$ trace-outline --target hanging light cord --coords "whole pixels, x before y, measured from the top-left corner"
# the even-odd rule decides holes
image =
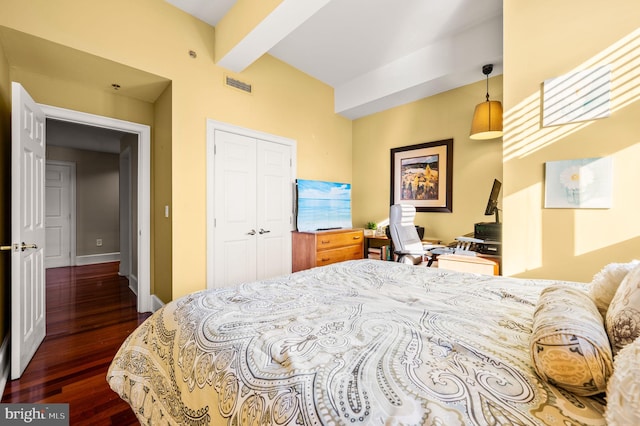
[[[482,71],[486,76],[486,101],[489,102],[488,82],[489,75],[490,75],[493,70],[493,64],[488,64],[483,66]]]
[[[486,78],[486,91],[487,89],[486,97],[486,101],[489,102],[489,98],[488,85],[488,80],[489,76],[487,73]]]

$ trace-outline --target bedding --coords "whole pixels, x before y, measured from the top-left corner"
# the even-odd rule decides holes
[[[604,425],[604,395],[578,396],[538,377],[529,352],[534,310],[542,290],[556,283],[587,291],[585,284],[471,274],[374,260],[355,260],[298,272],[288,275],[229,288],[201,291],[173,301],[156,312],[126,339],[113,361],[106,376],[111,388],[129,403],[142,424],[249,425],[553,425]]]

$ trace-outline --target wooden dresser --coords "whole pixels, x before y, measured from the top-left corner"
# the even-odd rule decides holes
[[[307,232],[302,232],[294,231],[292,234],[292,271],[294,272],[318,266],[326,265],[342,261],[356,259],[362,259],[364,251],[363,244],[364,238],[362,229],[342,229],[338,230]]]

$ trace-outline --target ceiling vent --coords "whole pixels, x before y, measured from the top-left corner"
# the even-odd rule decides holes
[[[228,76],[225,76],[225,84],[229,87],[231,87],[242,91],[248,93],[252,93],[252,85],[233,78]]]

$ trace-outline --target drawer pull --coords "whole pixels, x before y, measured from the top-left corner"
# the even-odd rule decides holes
[[[321,244],[329,244],[331,241],[332,240],[321,240]]]
[[[352,239],[357,240],[361,238],[359,237],[361,236],[357,235],[352,237],[354,238]]]
[[[329,258],[324,258],[324,256],[321,260],[324,262],[328,261],[331,259]]]

